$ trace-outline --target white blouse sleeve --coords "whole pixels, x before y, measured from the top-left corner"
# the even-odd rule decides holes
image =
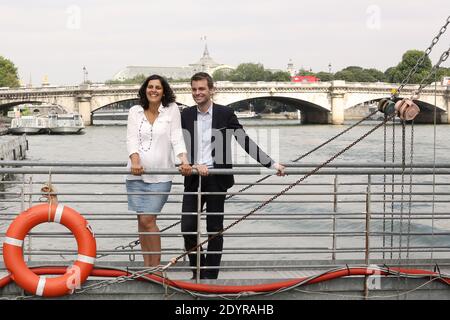
[[[187,153],[181,126],[181,115],[179,111],[178,107],[175,103],[175,105],[172,112],[170,124],[170,138],[173,150],[176,156],[177,156],[182,153]]]
[[[138,143],[138,123],[137,119],[138,113],[136,107],[131,107],[128,114],[127,125],[127,148],[128,154],[129,156],[134,153],[138,153],[139,148]]]

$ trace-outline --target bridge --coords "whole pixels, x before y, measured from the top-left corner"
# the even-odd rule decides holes
[[[383,83],[351,83],[339,80],[329,82],[307,83],[273,82],[217,82],[214,100],[218,104],[228,105],[241,101],[262,98],[288,103],[301,111],[302,123],[327,124],[343,124],[348,111],[390,96],[392,91],[396,89],[399,85]],[[92,85],[84,84],[76,86],[52,87],[48,86],[32,88],[0,89],[0,110],[26,103],[46,103],[59,105],[71,112],[79,112],[82,116],[87,125],[91,124],[92,113],[115,103],[136,99],[139,85]],[[436,106],[438,123],[450,123],[450,91],[449,87],[439,85],[435,89],[434,85],[423,90],[419,98],[416,102],[422,110],[415,122],[432,123],[434,118],[434,106]],[[173,83],[172,87],[177,97],[177,103],[185,105],[194,105],[189,83]],[[400,97],[410,97],[418,85],[408,85],[401,92]]]

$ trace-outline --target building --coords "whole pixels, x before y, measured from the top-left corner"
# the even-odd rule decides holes
[[[114,75],[112,79],[121,81],[133,78],[141,74],[145,75],[158,74],[170,80],[174,80],[189,79],[194,74],[198,72],[206,72],[212,75],[216,70],[225,69],[233,70],[235,68],[224,64],[218,63],[211,58],[208,49],[207,44],[205,44],[203,55],[197,62],[183,67],[170,67],[148,66],[128,66]]]
[[[294,82],[311,83],[317,82],[321,80],[320,79],[312,75],[306,75],[302,76],[295,76],[291,77],[291,81]]]

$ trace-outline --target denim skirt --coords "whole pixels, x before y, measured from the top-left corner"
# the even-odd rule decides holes
[[[131,193],[158,192],[170,192],[172,183],[171,181],[166,182],[152,183],[147,183],[141,180],[130,180],[126,179],[126,187],[128,195],[128,210],[133,211],[140,213],[159,213],[162,209],[168,198],[168,194],[161,195],[145,194],[128,194]]]

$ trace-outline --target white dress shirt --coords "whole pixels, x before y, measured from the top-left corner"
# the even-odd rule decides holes
[[[198,164],[205,165],[209,168],[213,168],[214,164],[212,156],[212,141],[211,143],[212,135],[212,119],[213,109],[212,103],[206,112],[202,112],[197,108],[197,141],[197,156],[196,163]]]
[[[146,175],[145,172],[151,172],[152,169],[173,169],[175,166],[175,156],[187,152],[186,149],[181,126],[181,117],[177,103],[172,103],[165,107],[160,105],[158,109],[159,113],[153,124],[149,123],[144,113],[143,107],[139,105],[132,106],[129,111],[127,125],[127,150],[129,156],[134,153],[138,153],[140,158],[140,162],[144,169],[144,173],[142,176],[128,175],[126,179],[133,180],[142,180],[148,183],[154,183],[172,181],[174,175]],[[127,168],[131,169],[131,161],[129,157]]]

